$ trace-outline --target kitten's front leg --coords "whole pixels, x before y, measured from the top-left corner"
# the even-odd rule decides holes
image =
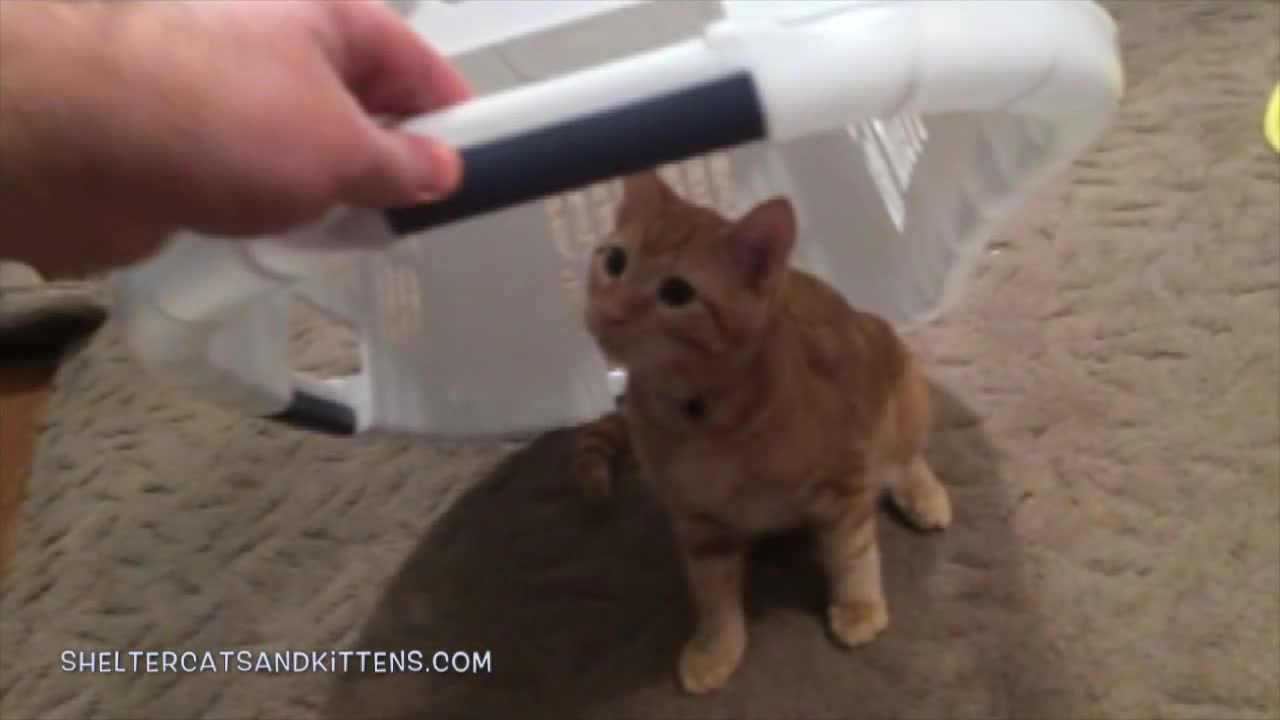
[[[571,470],[577,485],[589,500],[598,500],[608,497],[612,492],[614,467],[619,456],[630,449],[630,436],[625,417],[620,411],[613,411],[575,430],[571,452]]]
[[[897,469],[889,485],[890,495],[894,502],[917,528],[924,530],[943,530],[951,525],[953,513],[948,492],[935,475],[923,456],[917,455],[903,467]]]
[[[744,538],[709,524],[694,522],[683,522],[678,532],[696,614],[697,627],[693,636],[686,643],[679,658],[678,671],[681,685],[688,693],[703,694],[722,687],[737,668],[745,651],[746,641],[745,617],[742,605],[743,578],[747,545]]]
[[[830,586],[829,624],[833,633],[845,646],[855,647],[869,642],[887,627],[889,618],[881,584],[881,571],[874,512],[874,492],[861,492],[851,498],[836,515],[820,523],[817,528],[822,561]]]

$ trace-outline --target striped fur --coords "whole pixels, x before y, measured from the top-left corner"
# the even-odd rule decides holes
[[[881,585],[874,509],[882,490],[921,528],[941,529],[952,520],[949,499],[922,456],[931,419],[927,380],[904,344],[885,320],[850,307],[834,290],[814,276],[789,268],[796,221],[786,200],[767,200],[736,221],[683,201],[653,173],[627,178],[614,234],[603,243],[589,279],[586,324],[604,353],[628,368],[627,406],[582,427],[576,435],[572,470],[586,494],[597,498],[609,494],[613,467],[624,451],[634,455],[645,481],[668,512],[685,561],[698,627],[677,662],[679,679],[688,692],[707,692],[722,686],[734,672],[746,648],[746,624],[741,598],[745,559],[751,537],[774,530],[805,526],[816,533],[831,591],[828,622],[838,641],[850,647],[871,641],[890,621]],[[694,288],[670,303],[661,291],[673,278]]]
[[[619,460],[630,450],[630,439],[625,416],[621,410],[615,410],[590,423],[583,426],[575,433],[571,459],[571,471],[582,490],[589,498],[598,499],[611,495],[613,474]]]

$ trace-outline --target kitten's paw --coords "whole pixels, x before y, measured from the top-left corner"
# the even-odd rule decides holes
[[[613,476],[613,467],[600,456],[583,454],[574,458],[571,468],[572,481],[579,491],[590,501],[598,501],[607,498],[612,494]]]
[[[704,694],[720,689],[734,673],[742,659],[745,643],[743,639],[723,637],[708,641],[695,637],[686,644],[681,653],[678,666],[679,678],[682,688],[690,694]]]
[[[914,526],[922,530],[944,530],[951,525],[953,518],[953,511],[947,490],[936,478],[928,465],[921,460],[917,460],[907,470],[903,483],[894,489],[892,495],[896,505],[900,508]]]
[[[902,508],[914,525],[922,530],[944,530],[951,525],[953,518],[953,513],[948,494],[944,488],[939,484],[927,490],[914,494],[909,503],[904,504]]]
[[[881,601],[860,601],[846,604],[834,605],[829,608],[829,618],[831,630],[841,643],[850,648],[867,644],[888,626],[888,615],[885,603]]]
[[[577,483],[584,496],[591,501],[598,501],[606,499],[612,494],[612,474],[609,468],[602,465],[594,465],[590,467],[581,469],[577,474]]]

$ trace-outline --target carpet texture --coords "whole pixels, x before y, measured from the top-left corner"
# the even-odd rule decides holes
[[[961,308],[910,338],[931,370],[941,411],[931,462],[952,489],[958,522],[945,536],[917,536],[886,516],[881,528],[892,626],[874,645],[853,653],[834,648],[821,626],[822,583],[801,538],[782,538],[761,546],[747,593],[754,617],[748,658],[725,692],[696,700],[677,693],[671,666],[691,616],[663,519],[631,475],[611,507],[589,513],[565,485],[565,434],[553,432],[528,446],[330,439],[303,435],[218,410],[149,383],[107,331],[62,370],[0,598],[0,716],[7,718],[190,718],[305,717],[694,719],[699,718],[1278,718],[1280,710],[1280,160],[1265,147],[1260,128],[1264,99],[1280,73],[1280,5],[1226,0],[1199,3],[1129,2],[1110,5],[1121,26],[1129,86],[1125,105],[1102,141],[999,238]],[[68,673],[59,668],[61,650],[342,650],[488,651],[492,667],[481,673]]]

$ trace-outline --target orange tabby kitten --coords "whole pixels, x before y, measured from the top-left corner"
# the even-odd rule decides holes
[[[852,309],[834,290],[813,276],[789,267],[797,227],[790,203],[779,197],[761,204],[735,222],[682,199],[653,172],[627,177],[613,235],[597,249],[589,279],[586,324],[605,354],[626,368],[629,378],[624,408],[584,427],[578,434],[572,470],[591,495],[608,494],[613,457],[632,449],[646,480],[668,512],[682,551],[698,619],[696,632],[683,648],[677,667],[681,684],[689,692],[707,692],[723,685],[738,666],[747,642],[741,598],[745,551],[753,534],[806,526],[816,533],[830,587],[828,622],[835,636],[850,648],[868,642],[888,625],[873,512],[882,488],[920,528],[942,529],[952,521],[949,497],[921,455],[930,423],[928,382],[893,329],[881,318]]]

